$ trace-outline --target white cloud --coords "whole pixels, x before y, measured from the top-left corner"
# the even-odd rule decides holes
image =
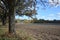
[[[50,14],[47,16],[53,17],[54,15],[55,14]]]
[[[59,15],[60,15],[60,13],[56,13]]]
[[[41,19],[50,20],[58,19],[57,20],[59,19],[60,21],[60,13],[54,13],[56,14],[50,13],[52,14],[44,15],[45,16],[41,15],[37,16],[40,18],[37,19]]]
[[[39,18],[47,20],[51,20],[55,19],[55,18],[54,14],[50,14],[46,16],[42,16]]]
[[[57,15],[60,19],[60,13],[57,13]]]
[[[56,19],[55,14],[50,14],[46,16],[47,21],[48,20],[52,20]]]
[[[60,0],[49,0],[49,4],[52,6],[58,7],[59,5],[60,7]]]

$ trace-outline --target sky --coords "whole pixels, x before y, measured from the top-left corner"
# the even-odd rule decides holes
[[[52,8],[47,8],[44,10],[40,8],[38,9],[40,10],[37,10],[38,15],[37,16],[38,19],[43,19],[48,20],[52,20],[57,19],[55,20],[60,20],[60,7],[54,7]]]
[[[36,14],[37,19],[43,19],[48,20],[52,20],[57,19],[55,20],[60,20],[60,0],[59,0],[59,4],[53,7],[46,7],[44,8],[46,9],[42,9],[45,7],[42,7],[42,6],[37,4],[37,6],[40,8],[37,8],[37,16]],[[25,16],[21,17],[17,16],[14,18],[19,19],[32,19],[29,17]],[[56,0],[55,1],[55,3],[54,3],[50,0],[48,1],[52,3],[49,4],[54,5],[55,5],[56,1]]]

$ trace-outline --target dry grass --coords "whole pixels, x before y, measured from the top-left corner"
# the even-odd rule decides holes
[[[21,31],[17,30],[16,33],[18,33],[20,37],[24,40],[38,40],[33,37],[32,36],[32,35],[27,33],[26,31],[20,30]]]
[[[16,32],[16,34],[9,34],[8,32],[8,28],[5,26],[0,26],[0,40],[36,40],[36,39],[29,35],[27,35],[27,33],[22,30],[19,31],[18,29]]]
[[[16,35],[17,33],[16,37],[15,35],[8,34],[8,33],[7,29],[8,30],[7,26],[5,27],[0,25],[0,40],[60,40],[60,25],[49,25],[51,24],[47,25],[49,24],[44,25],[40,24],[16,24],[16,28],[15,26],[16,30]]]
[[[16,30],[24,30],[22,31],[29,33],[27,35],[31,34],[31,36],[38,40],[60,40],[60,25],[58,25],[52,24],[54,25],[50,24],[42,24],[44,25],[40,24],[17,24],[16,27],[17,25]]]

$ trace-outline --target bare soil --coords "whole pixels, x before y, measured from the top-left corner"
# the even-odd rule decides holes
[[[25,24],[17,23],[16,26],[16,30],[22,30],[28,33],[27,35],[29,34],[33,35],[31,36],[35,38],[38,40],[60,40],[60,25],[58,24]]]

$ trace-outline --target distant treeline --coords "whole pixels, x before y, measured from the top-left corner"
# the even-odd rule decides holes
[[[33,23],[60,23],[60,20],[48,20],[41,19],[37,20],[33,20]]]
[[[26,19],[22,20],[18,19],[14,21],[17,23],[19,22],[20,23],[24,22],[22,23],[60,23],[60,20],[47,20],[41,19],[37,20],[39,19],[29,20]]]

